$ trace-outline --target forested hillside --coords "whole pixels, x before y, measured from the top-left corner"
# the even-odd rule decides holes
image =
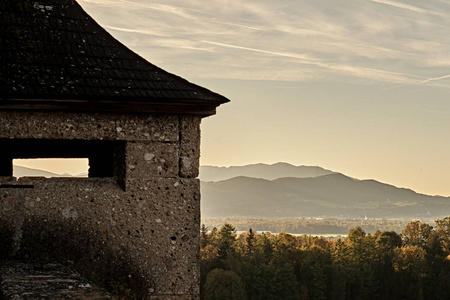
[[[287,300],[292,299],[317,300],[409,299],[426,300],[450,299],[450,217],[436,221],[434,226],[416,221],[409,223],[400,234],[392,231],[377,231],[372,234],[367,234],[359,227],[350,230],[348,237],[344,239],[331,240],[305,235],[297,237],[283,233],[276,235],[268,233],[257,234],[251,229],[237,236],[233,225],[225,224],[220,229],[214,228],[210,231],[203,225],[201,235],[201,293],[204,300],[234,299],[261,300]]]

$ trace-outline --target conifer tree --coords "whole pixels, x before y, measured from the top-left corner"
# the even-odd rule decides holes
[[[245,290],[244,285],[240,277],[234,272],[229,270],[218,269],[214,269],[210,271],[207,277],[204,289],[204,300],[247,300],[247,296]]]
[[[217,238],[217,242],[216,240],[218,253],[219,258],[223,259],[227,259],[228,254],[234,252],[233,245],[235,241],[236,237],[236,229],[231,224],[227,223],[226,222],[221,228],[218,233]]]

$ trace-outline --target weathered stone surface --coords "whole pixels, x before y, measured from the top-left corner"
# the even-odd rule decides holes
[[[199,117],[191,116],[180,116],[180,176],[187,178],[194,178],[198,177],[199,171],[200,143],[200,124],[201,120]]]
[[[0,138],[29,139],[42,139],[97,140],[126,140],[141,141],[174,142],[178,141],[179,136],[178,123],[178,117],[173,115],[135,114],[109,114],[87,113],[34,112],[14,111],[0,111]]]
[[[92,168],[97,167],[95,174],[103,174],[100,169],[108,166],[108,160],[102,160],[102,152],[83,151],[90,142],[95,140],[97,149],[108,150],[114,161],[111,170],[112,177],[68,178],[22,178],[18,180],[10,176],[0,176],[0,259],[59,259],[73,262],[75,267],[86,275],[106,284],[112,280],[120,280],[140,297],[147,299],[198,299],[199,291],[199,270],[200,186],[197,178],[200,140],[200,118],[193,116],[122,114],[53,113],[0,111],[0,142],[8,140],[11,149],[19,151],[31,140],[45,140],[39,152],[54,151],[51,142],[57,142],[62,146],[64,141],[71,141],[80,147],[72,151],[76,155],[78,150],[88,154]],[[27,155],[26,150],[19,155]]]
[[[10,261],[0,265],[0,290],[2,298],[6,300],[35,299],[116,299],[107,293],[83,279],[77,274],[60,264],[55,262],[30,262]]]
[[[161,296],[151,296],[150,299],[153,300],[198,300],[201,298],[198,296],[194,296],[184,295],[178,296],[165,295]]]
[[[157,143],[135,142],[128,142],[126,146],[127,150],[126,162],[128,177],[133,178],[149,178],[161,176],[162,177],[178,177],[179,161],[179,147],[178,143]]]
[[[198,179],[190,179],[155,177],[151,179],[139,178],[128,178],[126,192],[111,178],[23,178],[15,181],[8,177],[0,177],[0,220],[16,220],[8,225],[13,234],[0,248],[6,247],[3,252],[12,253],[19,257],[38,258],[60,257],[73,261],[90,276],[102,278],[108,274],[129,279],[131,285],[142,295],[199,295],[199,265],[200,188]],[[33,188],[11,188],[15,186],[33,186]]]

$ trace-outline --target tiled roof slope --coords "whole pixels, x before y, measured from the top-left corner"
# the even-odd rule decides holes
[[[153,65],[126,47],[114,38],[99,25],[73,0],[0,0],[0,109],[33,109],[154,112],[169,113],[193,113],[203,115],[213,115],[217,106],[230,100],[222,96],[167,72]]]

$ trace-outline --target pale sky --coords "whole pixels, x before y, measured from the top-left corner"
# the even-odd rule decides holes
[[[360,179],[373,179],[400,187],[410,188],[420,193],[450,195],[450,1],[324,0],[169,0],[161,1],[139,0],[78,0],[84,9],[121,42],[157,66],[226,96],[232,101],[218,108],[218,114],[204,120],[202,124],[201,165],[223,166],[283,162],[299,165],[316,165]]]

